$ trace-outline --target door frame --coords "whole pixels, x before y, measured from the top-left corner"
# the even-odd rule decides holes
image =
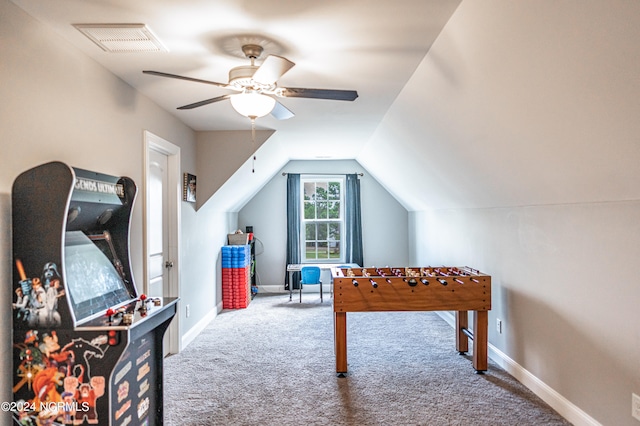
[[[150,244],[149,240],[150,236],[148,231],[149,217],[149,195],[148,190],[150,166],[149,151],[153,150],[166,155],[168,160],[167,183],[169,196],[167,201],[168,219],[168,251],[167,256],[173,263],[173,267],[168,269],[168,293],[164,297],[180,297],[180,245],[181,239],[180,222],[181,190],[182,180],[180,169],[180,147],[146,130],[144,130],[144,169],[143,186],[144,190],[143,213],[143,249],[144,265],[143,272],[144,282],[143,289],[146,294],[148,290],[148,248]],[[182,349],[180,343],[180,304],[178,301],[178,314],[174,318],[169,327],[169,344],[168,353],[173,354],[178,353]]]

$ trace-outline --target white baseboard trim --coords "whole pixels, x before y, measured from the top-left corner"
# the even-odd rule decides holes
[[[520,382],[533,392],[566,419],[574,425],[579,426],[601,426],[603,425],[591,417],[560,394],[494,346],[489,344],[490,357],[494,361]]]
[[[183,335],[181,341],[181,350],[185,349],[191,342],[195,340],[198,335],[202,332],[217,315],[222,309],[222,303],[220,302],[216,307],[216,309],[211,311]]]
[[[488,345],[489,357],[501,367],[555,410],[567,420],[577,426],[602,426],[602,425],[541,380],[520,365],[504,353],[490,343]],[[451,326],[455,329],[455,315],[451,312],[448,311],[444,312],[436,312]]]

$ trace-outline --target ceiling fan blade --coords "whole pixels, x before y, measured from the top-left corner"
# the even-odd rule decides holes
[[[262,84],[273,84],[290,69],[296,64],[285,58],[274,55],[269,55],[255,72],[252,78],[255,81]]]
[[[157,76],[164,77],[179,79],[189,81],[201,83],[213,85],[221,87],[226,87],[229,85],[225,83],[221,83],[205,80],[188,77],[172,74],[161,72],[148,70],[144,70],[143,73]]]
[[[332,100],[351,101],[355,100],[358,96],[357,91],[349,90],[314,89],[304,88],[282,88],[281,96],[286,97],[293,97],[308,98]]]
[[[181,110],[192,109],[213,103],[228,99],[231,95],[225,95],[213,98],[190,104],[179,107],[177,109]]]
[[[279,120],[285,120],[291,118],[295,116],[295,114],[278,101],[277,100],[273,109],[270,114],[275,118]]]

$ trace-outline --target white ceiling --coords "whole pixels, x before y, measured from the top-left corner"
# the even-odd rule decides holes
[[[282,103],[297,115],[292,119],[281,121],[269,116],[257,120],[257,129],[274,129],[290,159],[337,158],[356,158],[459,4],[460,0],[401,0],[397,1],[343,0],[104,0],[98,1],[74,0],[40,1],[12,0],[20,7],[132,86],[197,131],[250,129],[250,120],[234,112],[228,100],[191,110],[179,111],[176,107],[233,92],[218,87],[192,82],[145,75],[141,70],[153,70],[224,83],[228,82],[228,71],[233,67],[250,63],[241,55],[240,48],[246,41],[257,42],[265,47],[265,55],[271,53],[281,55],[297,64],[279,80],[280,87],[299,87],[358,90],[359,98],[352,102],[309,99],[283,99]],[[106,53],[79,32],[72,24],[145,23],[170,51],[160,53]]]
[[[353,102],[284,98],[283,103],[298,115],[290,120],[258,119],[258,128],[276,131],[258,150],[255,174],[250,157],[219,187],[210,188],[217,208],[235,212],[291,159],[354,159],[408,210],[483,208],[638,200],[639,178],[640,95],[637,75],[640,68],[640,2],[621,2],[613,9],[608,2],[506,1],[414,0],[385,1],[229,0],[67,0],[45,1],[12,0],[15,4],[53,30],[41,33],[64,46],[74,45],[197,131],[234,130],[243,137],[250,129],[249,120],[238,115],[227,102],[212,104],[193,111],[176,111],[178,106],[221,95],[226,91],[214,86],[144,75],[141,70],[149,69],[226,83],[228,69],[248,62],[238,55],[241,40],[271,40],[266,51],[284,56],[298,64],[280,79],[280,86],[357,90],[361,96]],[[145,23],[171,51],[167,53],[110,54],[104,52],[71,25],[82,23]],[[222,134],[199,133],[197,139],[214,139]]]

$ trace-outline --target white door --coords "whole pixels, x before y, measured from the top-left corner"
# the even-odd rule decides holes
[[[168,247],[167,194],[167,156],[154,150],[150,150],[149,155],[148,206],[149,210],[148,219],[148,284],[148,297],[164,297],[169,293],[167,271],[172,266],[171,259],[166,258]]]
[[[145,246],[144,250],[146,263],[144,292],[151,297],[179,297],[180,291],[179,274],[178,270],[179,266],[180,216],[180,148],[163,139],[145,131],[145,149],[146,153],[145,166]],[[180,352],[179,313],[173,319],[164,336],[163,349],[164,355]]]

